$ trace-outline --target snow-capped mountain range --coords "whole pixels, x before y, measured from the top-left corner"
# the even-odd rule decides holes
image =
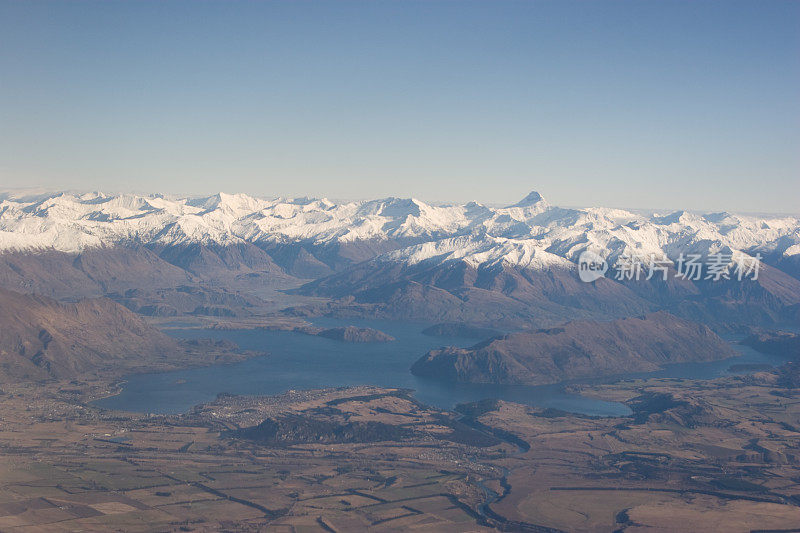
[[[741,252],[752,255],[758,253],[778,261],[787,259],[795,261],[800,257],[800,217],[754,217],[725,213],[695,214],[683,211],[645,215],[619,209],[601,208],[570,209],[552,206],[534,191],[519,202],[499,209],[473,202],[463,205],[430,205],[416,199],[390,198],[337,204],[326,199],[261,199],[242,194],[220,194],[202,198],[169,198],[159,195],[118,195],[61,193],[32,195],[0,193],[0,251],[58,251],[76,254],[87,249],[132,244],[171,246],[195,243],[224,246],[241,244],[270,245],[300,243],[315,245],[394,241],[397,249],[378,256],[375,260],[414,264],[424,261],[458,259],[474,265],[501,262],[528,268],[571,267],[586,248],[612,260],[622,253],[644,257],[654,254],[674,258],[683,253]]]

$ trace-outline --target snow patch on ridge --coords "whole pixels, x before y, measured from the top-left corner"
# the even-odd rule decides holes
[[[712,253],[721,249],[747,253],[778,253],[788,257],[800,255],[800,220],[796,217],[765,218],[723,213],[699,215],[682,211],[650,216],[609,208],[568,209],[552,206],[535,191],[509,207],[493,208],[474,202],[463,205],[431,205],[417,199],[389,198],[355,202],[334,203],[326,199],[257,198],[243,194],[220,193],[204,198],[171,198],[160,195],[120,195],[60,193],[42,194],[0,192],[0,251],[35,251],[48,249],[76,253],[87,248],[129,243],[169,245],[196,243],[224,245],[247,243],[258,245],[299,242],[319,244],[394,240],[411,245],[378,258],[409,263],[436,260],[462,260],[477,266],[501,262],[538,269],[574,266],[580,253],[588,248],[613,261],[623,253],[647,258],[651,253],[675,258],[680,253]]]

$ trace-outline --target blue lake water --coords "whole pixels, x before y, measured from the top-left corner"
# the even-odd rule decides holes
[[[353,325],[378,329],[396,337],[396,341],[388,343],[349,343],[287,331],[171,329],[166,332],[173,336],[186,339],[201,338],[227,339],[237,343],[242,349],[267,352],[266,356],[252,358],[239,363],[152,374],[133,375],[128,377],[121,394],[97,401],[96,405],[104,408],[153,413],[178,413],[187,411],[194,405],[212,400],[221,392],[244,395],[273,395],[287,391],[356,385],[371,385],[413,389],[415,398],[427,404],[450,410],[459,403],[495,398],[541,407],[550,407],[583,414],[606,416],[618,416],[630,413],[626,405],[588,398],[564,392],[562,385],[531,386],[448,383],[412,375],[409,370],[413,362],[430,350],[446,345],[469,346],[477,341],[470,339],[426,336],[421,333],[424,324],[371,320],[346,320],[318,319],[313,322],[322,327]],[[709,379],[730,374],[728,370],[732,364],[782,364],[781,358],[762,354],[746,347],[733,344],[742,356],[712,363],[676,364],[654,373],[629,374],[624,378],[663,377]]]

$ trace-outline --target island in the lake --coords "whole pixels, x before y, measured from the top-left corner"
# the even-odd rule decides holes
[[[640,214],[616,209],[555,207],[535,192],[503,208],[476,204],[441,206],[398,197],[340,204],[321,199],[269,200],[225,193],[203,198],[59,193],[25,196],[2,193],[0,207],[0,531],[400,531],[663,531],[693,529],[708,531],[793,530],[800,521],[800,358],[794,333],[800,317],[800,279],[793,244],[800,222],[790,218],[688,213]],[[436,383],[450,400],[464,390],[525,390],[537,384],[587,403],[613,402],[622,416],[601,417],[486,397],[456,406],[421,402],[415,392],[397,385],[298,386],[306,368],[301,360],[281,378],[277,340],[294,342],[328,364],[356,373],[364,362],[382,359],[405,378]],[[623,254],[679,244],[706,254],[728,246],[740,261],[761,255],[759,279],[679,280],[674,275],[637,280],[605,278],[586,283],[576,275],[580,253],[596,249],[612,264]],[[208,365],[214,399],[173,415],[102,409],[98,400],[115,396],[140,377],[160,384],[165,395],[180,398],[191,389],[191,378],[166,372]],[[279,395],[251,396],[222,393],[221,364],[237,363],[256,372],[241,381],[280,383]],[[674,363],[713,364],[724,359],[720,379],[632,378]],[[739,361],[725,335],[746,332],[745,344],[770,356]],[[423,341],[396,358],[404,327],[414,327]],[[239,333],[240,345],[225,339],[227,329]]]

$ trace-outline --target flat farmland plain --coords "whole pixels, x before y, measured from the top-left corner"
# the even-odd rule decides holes
[[[113,392],[112,382],[98,380],[5,385],[0,396],[0,531],[351,531],[355,530],[476,531],[495,529],[514,531],[724,531],[793,530],[800,522],[800,401],[796,390],[780,386],[769,372],[708,381],[658,379],[579,387],[579,393],[627,403],[634,413],[626,418],[595,418],[498,401],[485,401],[460,407],[455,414],[421,405],[405,390],[362,387],[291,392],[273,397],[221,396],[182,415],[150,415],[100,410],[89,401]]]

